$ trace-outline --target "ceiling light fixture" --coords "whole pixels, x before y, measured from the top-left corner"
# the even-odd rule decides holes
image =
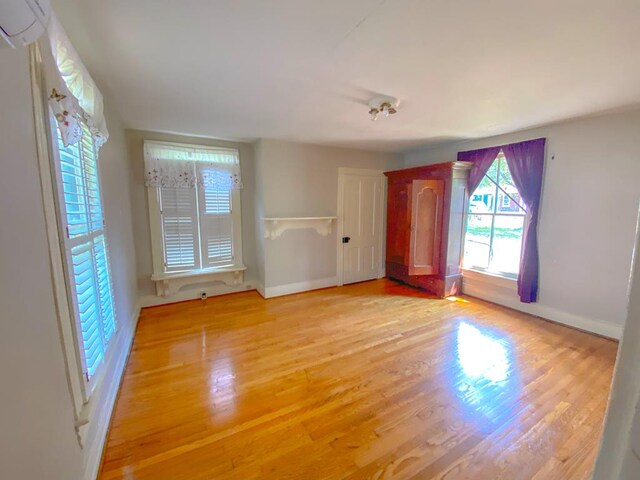
[[[376,121],[379,115],[386,117],[396,113],[399,102],[396,98],[387,96],[379,96],[372,99],[369,103],[370,108],[369,113],[372,121]]]

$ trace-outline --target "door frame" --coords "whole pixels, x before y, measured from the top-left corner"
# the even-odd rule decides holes
[[[344,227],[343,220],[343,200],[343,190],[346,175],[357,175],[377,177],[382,180],[382,190],[381,207],[378,220],[381,226],[381,233],[379,243],[379,250],[380,256],[378,274],[377,278],[383,278],[385,275],[385,263],[386,231],[387,179],[383,170],[375,169],[368,169],[346,168],[340,167],[338,170],[338,187],[337,210],[337,286],[343,286],[343,257],[342,240]]]

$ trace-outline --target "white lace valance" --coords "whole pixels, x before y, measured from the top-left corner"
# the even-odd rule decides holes
[[[229,190],[242,188],[238,150],[157,142],[145,142],[144,146],[145,166],[145,186],[158,187],[195,188],[196,184],[205,188],[214,188],[222,190]]]
[[[101,147],[107,140],[109,136],[103,111],[103,97],[67,36],[56,16],[52,13],[46,34],[39,43],[45,75],[49,104],[54,114],[61,132],[61,136],[65,146],[77,143],[80,139],[82,131],[79,122],[84,121],[91,131],[96,148]]]

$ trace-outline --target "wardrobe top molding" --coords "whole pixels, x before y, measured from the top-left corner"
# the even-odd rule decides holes
[[[434,164],[428,164],[409,168],[390,171],[383,173],[387,176],[393,175],[396,178],[400,178],[404,177],[409,178],[420,178],[420,175],[428,169],[430,177],[440,170],[444,174],[446,174],[453,170],[453,172],[466,172],[472,168],[474,162],[460,161],[455,161],[451,162],[446,162]]]

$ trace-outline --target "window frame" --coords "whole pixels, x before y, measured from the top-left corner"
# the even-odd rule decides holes
[[[482,177],[488,179],[494,186],[493,212],[470,212],[468,206],[465,217],[465,245],[468,226],[468,220],[470,216],[491,216],[491,225],[489,245],[489,266],[485,268],[477,265],[466,265],[463,257],[463,270],[471,271],[512,280],[517,280],[519,273],[507,272],[491,269],[491,262],[493,255],[493,248],[495,232],[495,223],[496,217],[521,217],[523,220],[523,236],[524,234],[524,222],[527,214],[525,206],[515,199],[499,185],[500,181],[500,160],[504,160],[506,166],[506,158],[501,150],[488,168],[492,168],[494,162],[498,162],[496,174],[497,182],[488,176],[488,172]],[[499,204],[503,204],[505,198],[509,198],[510,202],[515,203],[525,213],[499,213],[498,208]],[[521,242],[518,263],[522,255],[523,243]],[[499,202],[499,195],[501,191],[504,195]],[[470,193],[470,198],[474,197],[475,191]]]
[[[199,264],[201,268],[176,271],[165,271],[165,255],[163,225],[161,206],[161,187],[146,187],[149,211],[149,220],[153,268],[151,279],[155,281],[162,281],[174,278],[179,279],[202,276],[210,274],[242,271],[246,269],[243,262],[242,237],[242,218],[241,193],[239,189],[230,190],[231,214],[233,229],[233,265],[203,268],[202,257],[203,242],[201,228],[200,204],[203,194],[201,187],[197,185],[195,195],[197,226],[197,245],[193,251],[200,259]],[[224,151],[231,151],[237,154],[240,163],[240,152],[236,149],[206,145],[159,141],[148,139],[152,142],[191,148],[209,148]]]
[[[105,367],[108,363],[120,329],[120,325],[115,306],[114,291],[107,238],[103,190],[99,165],[99,155],[91,138],[95,159],[96,176],[103,224],[101,228],[81,236],[71,237],[68,233],[66,209],[63,190],[61,186],[61,161],[59,145],[59,132],[57,123],[51,110],[46,109],[49,121],[49,146],[51,150],[50,165],[54,204],[63,271],[66,298],[69,309],[72,330],[74,335],[73,347],[76,356],[78,373],[82,386],[81,391],[83,404],[87,403],[105,375]],[[80,321],[79,308],[76,299],[73,276],[73,257],[71,253],[73,248],[92,242],[100,236],[104,236],[104,243],[106,254],[106,260],[109,276],[114,322],[114,330],[109,340],[105,345],[102,358],[93,375],[89,376]],[[88,126],[83,122],[83,135],[88,132]]]

